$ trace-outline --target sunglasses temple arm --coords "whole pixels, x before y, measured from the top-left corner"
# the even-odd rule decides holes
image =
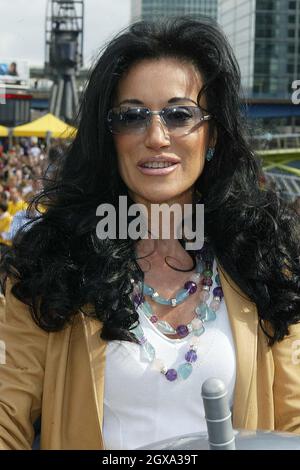
[[[206,115],[202,117],[201,121],[196,124],[188,131],[183,135],[188,135],[196,130],[200,127],[201,127],[201,126],[204,121],[208,121],[208,120],[212,119],[212,115]]]

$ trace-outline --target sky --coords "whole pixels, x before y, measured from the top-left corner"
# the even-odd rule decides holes
[[[45,21],[47,0],[0,0],[0,16],[1,20],[0,29],[0,59],[19,59],[28,60],[31,66],[42,66],[44,62],[45,38]],[[88,66],[99,50],[101,46],[117,32],[128,24],[130,20],[130,0],[84,0],[85,9],[84,52],[84,63]]]

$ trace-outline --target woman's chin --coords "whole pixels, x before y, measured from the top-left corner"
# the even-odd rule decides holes
[[[171,204],[176,202],[180,202],[179,199],[180,199],[179,195],[173,194],[168,194],[164,195],[160,194],[155,195],[151,194],[152,195],[148,195],[143,199],[148,202],[146,203],[155,204],[163,204],[163,203],[167,204]]]

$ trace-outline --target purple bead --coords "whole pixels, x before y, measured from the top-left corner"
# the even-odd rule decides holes
[[[165,375],[168,381],[173,381],[177,379],[177,371],[174,369],[169,369],[166,373]]]
[[[202,281],[202,285],[207,286],[212,286],[213,284],[213,282],[211,278],[204,278]]]
[[[191,281],[187,281],[184,285],[184,288],[188,291],[190,295],[195,293],[197,290],[197,286],[195,282]]]
[[[192,362],[196,362],[198,357],[197,356],[196,351],[191,349],[192,350],[190,350],[185,354],[185,358],[187,362],[192,363]]]
[[[185,325],[179,325],[176,329],[177,334],[182,338],[188,335],[189,332],[187,326]]]
[[[156,315],[152,315],[150,318],[150,320],[152,323],[156,323],[158,321],[158,317]]]
[[[134,304],[138,306],[144,302],[144,296],[141,294],[135,294],[133,299],[134,303]]]
[[[214,297],[218,297],[223,298],[224,294],[223,293],[222,287],[218,286],[219,287],[215,287],[213,290],[213,295]]]

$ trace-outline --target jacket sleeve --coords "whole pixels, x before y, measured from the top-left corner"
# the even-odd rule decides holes
[[[272,347],[275,370],[274,382],[273,386],[275,415],[275,429],[288,432],[292,432],[300,434],[300,323],[290,326],[290,334],[282,341],[277,343]]]
[[[11,292],[11,285],[8,281],[7,285],[6,306],[4,314],[0,315],[0,425],[0,449],[31,449],[34,436],[33,423],[40,416],[43,382],[45,357],[48,338],[48,334],[37,326],[30,315],[29,308],[24,304],[16,299]]]

